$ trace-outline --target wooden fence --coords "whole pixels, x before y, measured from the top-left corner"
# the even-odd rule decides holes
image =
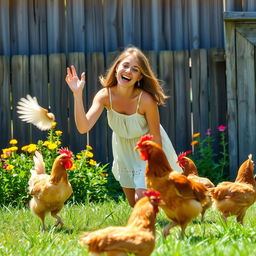
[[[25,55],[79,52],[89,53],[96,52],[109,52],[119,50],[125,46],[131,44],[148,51],[196,49],[224,48],[223,21],[223,0],[130,0],[11,0],[0,0],[0,55],[10,56],[17,55]]]
[[[104,72],[114,59],[118,52],[112,52],[105,55],[101,53],[90,53],[86,55],[82,53],[58,54],[49,55],[15,56],[11,58],[4,56],[0,57],[0,148],[5,148],[12,137],[19,141],[19,147],[35,141],[39,139],[45,140],[46,132],[42,132],[19,119],[16,112],[17,101],[28,94],[36,96],[40,104],[45,107],[49,107],[56,116],[57,128],[63,131],[63,145],[69,146],[73,151],[77,152],[85,148],[87,141],[87,136],[78,133],[75,126],[73,111],[73,99],[72,94],[65,82],[66,66],[74,64],[79,73],[86,71],[87,82],[84,92],[85,104],[88,108],[96,91],[101,88],[97,77]],[[191,135],[194,131],[204,134],[208,128],[212,128],[215,135],[219,124],[226,125],[226,94],[224,49],[201,49],[189,51],[160,51],[159,53],[152,51],[145,52],[149,58],[155,72],[161,80],[165,81],[165,90],[170,97],[167,101],[165,106],[160,107],[161,122],[172,140],[177,152],[190,149]],[[111,132],[107,125],[105,112],[90,133],[88,137],[90,145],[94,148],[96,160],[105,163],[112,161],[111,138]]]

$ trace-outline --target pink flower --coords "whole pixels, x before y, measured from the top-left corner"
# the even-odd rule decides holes
[[[9,164],[4,164],[3,167],[3,169],[6,169],[8,165]]]
[[[211,134],[211,130],[212,129],[208,128],[206,134],[208,136],[212,135]]]
[[[219,127],[218,125],[218,130],[221,132],[225,131],[227,127],[228,126],[221,125]]]

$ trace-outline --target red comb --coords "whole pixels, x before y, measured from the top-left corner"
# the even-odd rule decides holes
[[[151,141],[153,138],[153,136],[148,134],[149,135],[144,135],[137,144],[138,147],[141,147],[143,142],[147,141]]]
[[[64,154],[68,155],[69,159],[70,158],[72,157],[72,153],[69,149],[68,151],[68,148],[61,148],[60,150],[59,148],[59,152],[60,154]]]
[[[150,189],[144,192],[145,197],[146,196],[149,197],[153,196],[157,198],[160,198],[160,193],[154,190],[154,189]]]
[[[186,158],[187,153],[185,152],[181,152],[178,156],[178,162],[184,158],[185,156]]]

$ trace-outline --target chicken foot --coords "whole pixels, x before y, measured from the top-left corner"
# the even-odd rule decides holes
[[[172,222],[174,223],[171,223],[165,226],[163,230],[163,235],[165,238],[168,234],[169,236],[169,233],[170,229],[178,225],[179,224]]]
[[[61,221],[63,220],[56,214],[57,213],[51,212],[51,216],[57,219],[57,221],[55,225],[53,226],[58,227],[56,226],[61,225],[61,227],[65,224]]]

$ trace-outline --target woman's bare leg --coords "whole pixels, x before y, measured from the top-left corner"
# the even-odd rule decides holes
[[[134,207],[135,203],[141,198],[144,197],[144,191],[146,191],[146,189],[140,189],[126,188],[122,188],[125,194],[130,206],[133,207]]]
[[[131,207],[134,207],[135,203],[135,189],[131,188],[122,188],[125,194],[129,204]]]

